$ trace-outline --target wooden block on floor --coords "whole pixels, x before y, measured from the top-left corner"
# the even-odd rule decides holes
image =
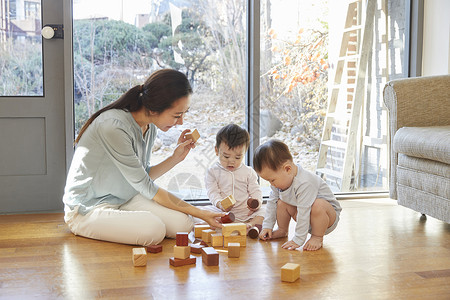
[[[132,257],[133,263],[135,267],[144,266],[146,266],[147,262],[147,253],[145,248],[133,248],[132,251]]]
[[[228,243],[228,257],[233,258],[239,258],[240,256],[240,243]]]
[[[187,232],[177,232],[176,235],[176,245],[179,246],[188,246],[189,242],[188,234],[190,234]]]
[[[183,259],[185,259],[189,257],[190,255],[190,247],[188,246],[174,246],[174,258]]]
[[[211,235],[217,232],[211,229],[206,229],[208,230],[203,230],[202,233],[202,240],[206,242],[206,243],[210,243],[211,241]]]
[[[202,261],[205,265],[210,266],[218,266],[219,264],[219,255],[217,251],[212,247],[204,247],[206,248],[202,248]]]
[[[204,230],[211,229],[210,226],[205,224],[206,225],[195,225],[194,228],[194,234],[196,238],[201,238],[202,236],[202,231]]]
[[[300,278],[300,266],[299,264],[291,263],[286,263],[281,269],[281,281],[290,282],[294,282],[298,279]]]
[[[216,234],[211,234],[211,243],[212,247],[222,247],[223,245],[223,235],[220,233],[214,233]]]
[[[200,254],[201,254],[201,249],[205,247],[204,245],[198,244],[191,244],[190,248],[191,253]]]
[[[200,137],[200,135],[197,129],[192,130],[194,131],[190,131],[185,134],[186,139],[193,139],[191,140],[195,143]]]
[[[196,264],[196,257],[192,256],[190,256],[190,257],[186,259],[170,258],[169,261],[170,265],[174,266],[175,267],[183,266],[185,265]]]
[[[150,253],[155,253],[162,252],[163,248],[162,245],[151,245],[147,246],[147,252]]]
[[[222,230],[222,234],[224,237],[232,235],[232,233],[236,231],[237,232],[241,235],[245,236],[246,234],[247,227],[245,223],[230,223],[226,224],[223,224]]]
[[[225,198],[226,199],[221,200],[221,204],[223,209],[226,210],[232,206],[236,203],[236,200],[234,199],[233,195],[231,195]]]
[[[231,243],[240,243],[241,248],[242,247],[246,247],[246,236],[238,235],[231,235],[233,236],[228,236],[224,237],[224,247],[228,247],[228,244]]]

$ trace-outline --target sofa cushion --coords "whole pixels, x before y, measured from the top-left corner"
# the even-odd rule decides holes
[[[394,151],[398,153],[402,153],[410,156],[428,159],[442,162],[450,165],[450,125],[448,126],[420,127],[404,127],[398,130],[394,136],[393,147]]]

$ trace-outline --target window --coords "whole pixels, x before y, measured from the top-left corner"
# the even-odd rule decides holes
[[[172,153],[179,135],[184,128],[199,129],[201,140],[185,161],[157,180],[159,185],[188,199],[205,198],[204,183],[205,170],[215,161],[215,134],[224,124],[233,123],[245,126],[246,94],[246,75],[247,1],[230,0],[224,1],[201,0],[193,1],[127,1],[125,6],[123,0],[75,0],[74,5],[73,46],[74,58],[75,134],[92,113],[117,98],[128,89],[143,82],[151,72],[163,68],[172,68],[185,72],[194,89],[191,107],[183,126],[159,133],[152,155],[152,163],[156,164]],[[329,93],[336,70],[337,56],[348,5],[346,1],[310,0],[260,1],[260,20],[258,33],[260,38],[260,132],[250,132],[263,142],[271,138],[277,138],[287,142],[296,162],[314,173],[318,167],[319,150],[322,144],[324,123],[328,114]],[[374,36],[365,84],[364,101],[358,128],[357,147],[351,163],[351,186],[345,190],[339,180],[330,176],[324,176],[335,192],[387,190],[386,116],[382,103],[382,89],[390,71],[387,65],[389,55],[396,71],[401,63],[398,42],[392,44],[391,49],[385,48],[385,41],[405,39],[396,35],[406,27],[401,4],[391,12],[396,30],[392,36],[387,32],[386,7],[376,7],[374,23]],[[342,152],[330,149],[327,153],[327,164],[337,164],[343,169]],[[364,19],[365,1],[360,1],[355,10],[358,20]],[[346,132],[333,125],[333,138]],[[347,83],[352,72],[350,62],[345,69]],[[262,182],[263,187],[267,190],[269,184]],[[344,110],[347,104],[340,103]]]
[[[0,0],[0,72],[2,75],[2,81],[0,85],[0,96],[43,96],[43,78],[42,55],[42,39],[40,33],[41,27],[41,1],[5,0]]]

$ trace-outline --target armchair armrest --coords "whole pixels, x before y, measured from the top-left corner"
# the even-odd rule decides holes
[[[450,125],[450,75],[444,75],[442,76],[436,76],[409,78],[394,80],[387,83],[383,92],[384,102],[388,110],[389,116],[389,140],[388,147],[390,155],[390,165],[389,169],[390,177],[390,197],[397,200],[396,175],[396,170],[398,155],[392,151],[392,144],[394,136],[398,129],[405,127],[414,127],[437,126]]]

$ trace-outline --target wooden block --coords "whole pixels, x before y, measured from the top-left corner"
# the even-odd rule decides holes
[[[281,281],[291,282],[295,282],[296,280],[300,278],[300,266],[299,264],[291,263],[286,263],[281,269]]]
[[[219,264],[219,255],[217,251],[212,247],[204,247],[206,248],[202,248],[202,261],[205,265],[210,266],[218,266]]]
[[[209,225],[195,225],[194,228],[194,234],[196,238],[201,238],[202,236],[202,231],[204,230],[211,229]]]
[[[162,252],[163,248],[162,245],[151,245],[147,246],[147,252],[150,253],[155,253]]]
[[[202,233],[202,240],[206,242],[206,243],[210,243],[211,241],[211,236],[214,232],[215,233],[217,232],[211,229],[206,229],[208,230],[203,230]]]
[[[212,247],[222,247],[223,245],[223,235],[220,233],[216,233],[211,235],[211,243]]]
[[[189,257],[190,253],[190,247],[188,246],[174,246],[174,257],[180,259],[185,259]]]
[[[236,258],[240,257],[240,243],[228,243],[228,257],[232,258]]]
[[[198,244],[203,245],[203,246],[208,247],[208,244],[204,241],[201,239],[195,239],[194,244]]]
[[[195,143],[200,137],[200,135],[197,129],[195,129],[192,131],[187,132],[185,136],[187,140],[188,139],[193,139],[191,140]]]
[[[257,199],[249,198],[247,202],[248,207],[249,207],[253,209],[254,209],[258,208],[259,204],[259,201]]]
[[[251,228],[250,229],[247,234],[250,238],[254,239],[258,238],[259,234],[260,233],[262,229],[262,225],[258,224],[257,224]]]
[[[189,242],[188,234],[190,234],[187,232],[177,232],[176,235],[176,245],[179,246],[188,246]]]
[[[132,251],[132,257],[133,263],[135,267],[142,266],[146,266],[147,262],[147,253],[145,248],[133,248]]]
[[[230,236],[224,237],[224,247],[228,247],[229,243],[240,243],[241,248],[242,247],[246,247],[246,236],[238,235],[232,235],[234,236]]]
[[[190,256],[190,257],[186,259],[170,258],[169,261],[170,265],[174,266],[175,267],[183,266],[185,265],[196,264],[196,257],[192,256]]]
[[[227,224],[223,224],[222,231],[223,236],[228,236],[232,235],[235,231],[239,234],[245,236],[246,234],[247,227],[245,223],[231,223]]]
[[[235,216],[232,212],[228,212],[226,215],[221,217],[221,223],[230,223],[234,222],[235,218]]]
[[[223,208],[224,209],[226,210],[232,206],[236,203],[236,201],[233,196],[234,195],[231,195],[225,198],[226,199],[221,200],[221,204]]]
[[[205,247],[204,245],[198,244],[191,244],[190,248],[191,253],[200,254],[201,254],[201,249]]]

